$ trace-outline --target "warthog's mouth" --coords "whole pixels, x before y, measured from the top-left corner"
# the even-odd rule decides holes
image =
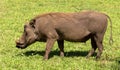
[[[16,47],[22,49],[24,49],[28,46],[22,45],[16,45]]]

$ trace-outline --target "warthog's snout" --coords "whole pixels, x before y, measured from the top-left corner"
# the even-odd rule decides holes
[[[25,45],[24,42],[22,42],[19,40],[14,41],[16,42],[16,47],[19,48],[23,49],[27,47]]]

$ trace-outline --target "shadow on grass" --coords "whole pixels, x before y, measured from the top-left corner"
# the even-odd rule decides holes
[[[80,56],[85,57],[88,53],[88,51],[67,51],[69,52],[65,52],[65,57],[76,57],[74,56],[79,57]],[[24,52],[23,55],[28,56],[32,56],[37,55],[44,56],[45,52],[46,51],[26,51],[28,52]],[[59,51],[51,51],[49,57],[50,58],[52,58],[54,55],[59,56],[60,55]],[[95,53],[93,56],[95,56],[97,54]]]
[[[118,57],[115,59],[118,64],[120,65],[120,57]]]

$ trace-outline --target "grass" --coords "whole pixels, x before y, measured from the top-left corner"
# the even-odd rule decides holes
[[[120,1],[118,0],[71,0],[24,0],[0,0],[0,70],[47,70],[120,70],[120,28],[119,30],[120,23],[119,25],[120,19],[119,21],[120,17]],[[113,24],[113,34],[114,42],[112,46],[109,45],[108,40],[109,42],[110,30],[110,26],[108,26],[107,32],[106,32],[104,40],[104,51],[100,60],[96,61],[94,56],[88,59],[85,58],[85,57],[90,49],[91,48],[90,41],[86,42],[86,44],[81,43],[77,43],[65,42],[65,57],[63,58],[59,57],[59,50],[57,46],[57,44],[55,44],[50,55],[50,59],[48,61],[44,61],[43,58],[45,47],[45,43],[40,43],[38,42],[34,44],[23,50],[17,49],[15,46],[15,40],[21,35],[23,31],[23,27],[24,23],[28,21],[35,16],[39,14],[41,14],[49,12],[78,12],[82,10],[93,10],[106,13],[107,14],[111,17]]]

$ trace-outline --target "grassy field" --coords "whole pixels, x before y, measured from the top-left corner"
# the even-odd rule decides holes
[[[120,23],[120,0],[0,0],[0,70],[120,70]],[[90,41],[87,41],[86,44],[82,43],[77,43],[65,42],[65,57],[63,58],[59,57],[59,50],[57,46],[57,44],[55,44],[50,55],[50,59],[48,61],[44,61],[43,58],[45,47],[45,43],[41,43],[37,42],[34,44],[23,50],[17,49],[15,46],[15,40],[19,37],[20,37],[23,31],[23,25],[32,18],[37,15],[40,14],[51,12],[78,12],[82,10],[93,10],[101,12],[108,14],[111,18],[113,23],[113,36],[114,42],[112,46],[109,45],[108,40],[109,42],[110,30],[110,26],[108,26],[107,31],[105,35],[104,42],[104,51],[100,60],[96,61],[94,56],[87,59],[85,57],[90,49],[91,48]]]

